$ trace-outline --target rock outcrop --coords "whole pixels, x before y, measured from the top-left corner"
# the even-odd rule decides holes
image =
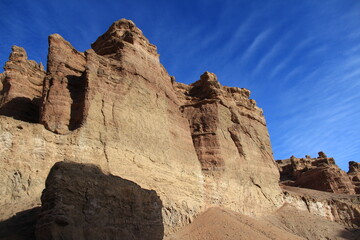
[[[79,52],[72,47],[70,43],[66,41],[58,34],[49,35],[49,48],[47,68],[47,75],[44,82],[43,97],[43,101],[41,111],[41,117],[40,122],[49,130],[60,134],[64,134],[79,127],[82,123],[84,114],[85,98],[87,83],[84,75],[86,62],[84,54]]]
[[[32,60],[28,60],[27,54],[23,48],[15,46],[13,46],[10,56],[4,67],[5,72],[0,75],[0,115],[9,116],[21,120],[34,123],[39,122],[39,115],[43,84],[43,80],[45,76],[45,72],[42,65]]]
[[[192,221],[198,214],[211,205],[222,206],[245,214],[256,215],[267,214],[283,203],[282,192],[278,185],[279,174],[273,160],[269,137],[261,109],[257,107],[254,100],[249,100],[249,90],[221,86],[214,74],[206,72],[199,81],[189,85],[177,83],[169,75],[161,64],[155,46],[150,43],[132,21],[122,19],[116,22],[92,44],[93,48],[82,53],[76,50],[58,34],[49,36],[48,73],[39,76],[43,83],[40,119],[40,124],[32,124],[0,115],[0,175],[4,176],[0,180],[0,215],[4,220],[16,213],[39,205],[41,192],[50,169],[56,162],[65,161],[94,164],[98,166],[106,173],[134,182],[143,188],[156,191],[163,203],[162,216],[165,236]],[[29,80],[20,73],[14,80],[22,84]],[[3,96],[8,94],[8,88],[3,87]]]
[[[36,229],[36,240],[58,240],[62,239],[73,240],[121,239],[134,240],[146,239],[159,240],[163,239],[164,229],[162,218],[162,203],[155,191],[144,189],[132,182],[115,176],[105,174],[97,167],[93,165],[79,164],[71,162],[58,162],[52,168],[46,181],[46,187],[42,195],[42,207],[38,219]]]
[[[356,194],[360,194],[360,163],[358,162],[350,161],[349,164],[349,169],[348,174],[355,188],[355,190]]]
[[[214,73],[205,72],[198,81],[188,86],[180,83],[174,84],[182,105],[180,109],[189,122],[193,142],[204,176],[204,183],[207,205],[228,203],[227,205],[240,201],[244,207],[254,204],[262,204],[267,202],[273,205],[277,205],[277,181],[278,175],[273,160],[270,142],[264,117],[261,109],[257,107],[254,100],[249,99],[250,90],[221,86]],[[235,190],[231,186],[239,185]]]
[[[358,229],[360,226],[360,195],[336,194],[314,190],[287,186],[283,186],[284,196],[285,202],[295,208],[299,210],[305,211],[310,213],[313,215],[323,217],[327,219],[341,224],[346,226],[350,229]]]
[[[297,158],[293,156],[289,159],[281,160],[276,160],[280,171],[280,176],[281,183],[287,185],[313,189],[328,192],[350,194],[355,194],[355,189],[353,184],[350,180],[348,175],[337,166],[333,158],[328,158],[323,152],[319,152],[319,156],[316,158],[312,158],[308,156],[304,158]]]

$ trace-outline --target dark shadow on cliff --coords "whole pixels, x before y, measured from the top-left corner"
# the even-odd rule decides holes
[[[36,224],[37,216],[40,212],[40,207],[37,207],[17,213],[16,215],[4,221],[0,222],[0,240],[35,240],[35,228]]]
[[[344,230],[339,233],[339,237],[341,237],[343,239],[356,240],[360,240],[360,229],[350,228],[346,228],[346,230]]]
[[[39,122],[40,98],[35,98],[31,100],[31,99],[23,97],[16,97],[11,100],[5,104],[0,108],[0,115],[9,116],[7,117],[12,117],[15,119],[31,123],[37,123]]]
[[[141,239],[158,240],[163,239],[164,233],[163,221],[161,212],[162,208],[162,202],[155,191],[142,188],[134,182],[116,176],[104,174],[97,166],[88,164],[81,164],[70,162],[58,162],[52,168],[46,181],[46,187],[42,195],[42,208],[37,222],[36,231],[36,240],[66,240],[85,239],[89,240],[106,239],[113,239],[136,240]]]
[[[85,104],[85,100],[87,85],[86,79],[84,75],[84,73],[82,76],[78,77],[79,76],[69,75],[67,76],[68,82],[67,88],[69,90],[72,103],[71,106],[71,113],[69,125],[69,130],[72,131],[78,128],[82,125],[84,118]]]

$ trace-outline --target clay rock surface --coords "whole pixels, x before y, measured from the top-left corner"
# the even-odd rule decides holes
[[[249,97],[250,90],[221,86],[214,74],[206,72],[199,81],[189,85],[177,83],[169,75],[161,64],[155,46],[150,44],[133,22],[123,19],[116,22],[92,44],[92,48],[82,53],[73,48],[71,44],[56,34],[49,36],[48,70],[43,79],[43,90],[39,125],[0,116],[0,173],[2,177],[0,181],[0,216],[5,220],[20,211],[39,206],[44,183],[51,167],[57,162],[62,161],[95,164],[105,172],[134,182],[145,189],[155,190],[163,203],[162,215],[165,236],[191,222],[200,212],[212,205],[222,206],[248,215],[261,215],[272,211],[282,204],[282,192],[278,185],[279,174],[273,160],[269,137],[263,113]],[[28,81],[20,76],[18,82]]]
[[[43,84],[43,80],[45,76],[45,72],[42,65],[28,59],[26,51],[22,47],[13,46],[10,56],[4,67],[5,72],[0,75],[0,114],[3,115],[12,117],[21,120],[35,123],[39,121],[39,115]]]
[[[349,164],[349,169],[348,174],[355,188],[355,190],[356,194],[360,194],[360,163],[358,162],[350,161]]]
[[[118,239],[137,240],[144,239],[159,240],[163,239],[164,229],[162,218],[162,203],[155,191],[144,189],[132,182],[112,175],[106,175],[97,166],[86,164],[81,164],[70,162],[58,162],[52,168],[46,181],[46,187],[41,197],[42,203],[41,211],[38,217],[36,229],[36,240],[64,239],[69,240],[94,239]]]
[[[304,158],[297,158],[293,156],[289,159],[281,160],[276,160],[280,171],[280,179],[283,184],[329,192],[349,194],[355,194],[355,188],[348,175],[337,166],[333,158],[328,158],[323,152],[319,152],[319,156],[316,158],[312,158],[308,156]]]

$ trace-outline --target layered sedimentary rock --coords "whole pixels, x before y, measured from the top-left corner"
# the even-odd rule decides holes
[[[106,175],[97,167],[93,165],[80,164],[71,162],[58,162],[52,168],[46,181],[46,187],[43,192],[42,197],[42,207],[38,219],[36,229],[36,240],[57,240],[65,239],[69,240],[73,239],[80,240],[85,239],[89,240],[106,239],[146,239],[159,240],[163,239],[164,233],[164,228],[162,218],[162,203],[155,191],[144,189],[132,182],[112,175]]]
[[[323,217],[327,219],[341,224],[350,228],[357,229],[360,227],[360,195],[336,194],[308,189],[287,186],[283,186],[283,189],[285,197],[284,198],[286,203],[299,210],[306,211],[314,215]]]
[[[44,84],[43,97],[43,101],[41,111],[41,117],[40,121],[47,129],[56,133],[64,134],[79,127],[82,123],[83,120],[85,99],[86,79],[84,78],[85,64],[86,62],[84,54],[79,52],[72,47],[70,43],[66,41],[58,34],[49,35],[49,48],[47,69],[48,71]]]
[[[333,158],[328,158],[323,152],[319,152],[319,156],[316,158],[311,158],[309,155],[304,158],[297,158],[293,156],[289,159],[281,160],[276,161],[280,170],[281,182],[286,185],[294,186],[336,193],[355,194],[354,184],[350,180],[348,175],[337,166]]]
[[[270,203],[277,206],[277,179],[278,175],[273,159],[269,137],[264,117],[261,109],[256,106],[255,101],[249,98],[250,90],[221,86],[214,73],[205,72],[198,81],[188,86],[180,83],[174,83],[182,105],[180,109],[189,122],[193,142],[202,170],[207,204],[226,204],[238,208],[236,203],[240,201],[244,207],[256,204]],[[235,189],[230,186],[239,186]]]
[[[360,163],[352,161],[350,161],[349,164],[349,169],[348,174],[354,186],[356,194],[360,194]]]
[[[262,112],[249,97],[249,90],[221,86],[213,73],[205,73],[200,80],[189,86],[175,82],[160,63],[156,49],[143,35],[133,22],[126,20],[119,20],[112,25],[107,32],[92,44],[93,48],[82,53],[77,51],[59,35],[50,35],[49,40],[48,68],[44,80],[40,124],[32,124],[0,116],[0,173],[3,177],[0,181],[0,214],[4,219],[19,211],[38,206],[46,177],[54,162],[65,161],[96,164],[106,173],[134,182],[143,188],[156,191],[163,203],[162,214],[165,235],[192,221],[195,216],[210,205],[218,205],[247,214],[259,215],[273,210],[282,203],[281,190],[278,185],[279,174],[273,160],[267,129]],[[26,79],[18,78],[20,82]]]
[[[39,114],[43,85],[43,80],[45,76],[45,72],[42,65],[28,59],[26,51],[22,47],[13,46],[10,56],[4,67],[5,72],[0,75],[0,114],[3,115],[12,117],[21,120],[34,123],[39,121]]]

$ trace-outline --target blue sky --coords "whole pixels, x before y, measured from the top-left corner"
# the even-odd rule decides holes
[[[283,159],[292,156],[303,157],[306,153],[315,157],[320,150],[335,158],[338,165],[347,171],[347,161],[360,161],[360,0],[325,0],[321,1],[309,0],[261,0],[233,1],[229,0],[179,1],[154,1],[66,0],[61,1],[19,0],[0,0],[0,61],[3,65],[8,57],[12,45],[22,46],[27,50],[29,58],[46,64],[47,46],[47,36],[53,33],[59,33],[77,49],[84,52],[114,21],[123,18],[132,19],[149,40],[158,47],[161,61],[171,75],[175,75],[178,82],[191,83],[197,80],[204,71],[210,71],[216,74],[223,85],[249,88],[253,92],[251,96],[264,111],[270,134],[275,159]]]

